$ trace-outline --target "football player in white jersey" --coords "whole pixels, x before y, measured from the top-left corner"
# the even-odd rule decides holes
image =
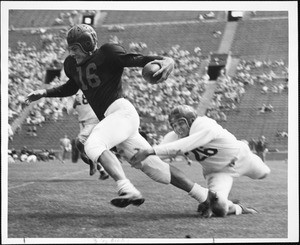
[[[180,153],[191,159],[200,163],[203,169],[203,174],[207,182],[207,186],[209,190],[206,203],[206,207],[200,204],[198,208],[198,212],[203,212],[203,215],[209,217],[213,214],[222,217],[229,214],[254,213],[258,213],[255,209],[245,207],[237,201],[234,203],[228,199],[232,186],[234,177],[247,176],[253,179],[264,179],[270,172],[270,168],[256,155],[252,153],[248,145],[241,141],[237,140],[235,136],[225,129],[214,120],[205,116],[198,116],[193,107],[186,105],[181,105],[174,108],[169,115],[169,122],[173,130],[167,134],[161,144],[147,149],[137,149],[138,151],[131,160],[133,164],[137,164],[145,159],[150,155],[157,155],[162,157],[178,155]]]
[[[90,159],[89,159],[84,150],[84,144],[93,129],[99,122],[97,117],[87,101],[82,91],[79,89],[75,96],[76,97],[70,97],[70,104],[68,108],[68,113],[72,112],[72,109],[76,111],[79,123],[80,131],[75,141],[76,146],[80,153],[81,159],[90,166],[90,174],[91,176],[95,174],[97,170],[95,169],[97,168],[100,174],[99,179],[104,180],[110,177],[99,162],[94,162]]]

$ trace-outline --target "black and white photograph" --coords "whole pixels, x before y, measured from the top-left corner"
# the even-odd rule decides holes
[[[298,63],[298,1],[53,1],[1,1],[1,244],[66,244],[195,243],[276,243],[299,242]]]

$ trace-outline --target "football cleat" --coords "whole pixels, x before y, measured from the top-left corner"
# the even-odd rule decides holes
[[[210,207],[210,204],[214,202],[217,198],[216,193],[209,190],[207,200],[203,202],[198,205],[197,213],[198,211],[200,215],[200,216],[205,218],[209,218],[212,217],[213,213]]]
[[[205,211],[209,209],[209,204],[206,200],[205,202],[200,203],[198,206],[197,212],[201,213],[199,214],[202,215],[202,213],[207,212]]]
[[[105,180],[109,178],[109,175],[104,171],[100,171],[100,174],[99,179],[101,180]],[[98,165],[97,166],[98,168]]]
[[[242,209],[242,214],[257,214],[258,212],[257,210],[251,207],[246,207],[242,204],[241,204],[239,200],[236,200],[232,201],[233,203],[239,205]]]
[[[145,199],[143,198],[141,194],[129,193],[121,193],[120,196],[112,200],[111,199],[111,204],[117,207],[122,208],[126,207],[131,204],[137,206],[139,206],[144,203]]]

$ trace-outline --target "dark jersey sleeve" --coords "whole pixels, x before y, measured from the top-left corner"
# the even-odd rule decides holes
[[[46,97],[66,97],[74,95],[79,89],[76,83],[71,80],[68,80],[66,83],[60,86],[45,90],[47,91],[47,93]]]
[[[70,75],[69,73],[68,64],[69,60],[68,58],[70,57],[67,57],[64,63],[64,69],[66,74],[69,78],[69,80],[64,84],[60,86],[49,89],[47,89],[47,93],[46,97],[67,97],[76,94],[79,89],[79,88],[75,81],[72,80]]]
[[[103,53],[108,61],[113,65],[121,67],[143,67],[148,63],[156,59],[158,60],[162,60],[164,58],[161,56],[145,56],[141,54],[131,53],[127,53],[125,49],[121,45],[117,44],[113,44],[107,43],[109,44],[105,44],[100,48]]]

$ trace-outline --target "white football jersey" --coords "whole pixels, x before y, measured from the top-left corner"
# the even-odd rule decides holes
[[[185,154],[191,160],[199,162],[202,166],[204,175],[208,173],[222,170],[231,163],[231,161],[239,155],[241,142],[236,139],[236,137],[225,129],[214,120],[205,116],[196,118],[191,127],[189,136],[180,139],[174,131],[168,133],[160,145],[153,147],[157,155],[161,156],[168,155],[175,155],[180,152]]]
[[[97,117],[93,110],[86,99],[82,91],[83,90],[78,90],[78,91],[75,96],[75,102],[74,100],[75,106],[75,108],[74,108],[78,114],[78,121],[81,122],[86,122],[97,119]]]

